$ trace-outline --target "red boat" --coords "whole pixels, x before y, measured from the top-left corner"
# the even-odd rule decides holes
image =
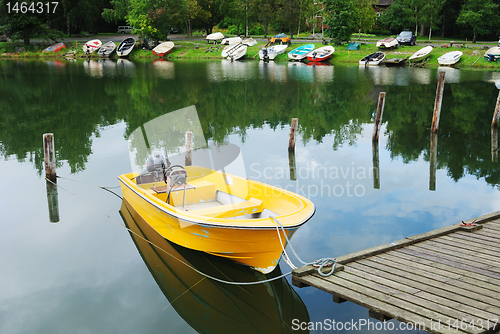
[[[330,46],[326,46],[319,48],[308,53],[306,57],[309,61],[318,62],[324,61],[330,58],[333,54],[335,50],[334,47]]]
[[[166,42],[162,43],[157,46],[152,50],[154,55],[156,55],[160,57],[162,57],[169,53],[173,50],[174,44],[173,42]]]
[[[59,43],[52,45],[43,50],[43,52],[57,52],[61,50],[62,48],[66,48],[64,44],[65,43]]]

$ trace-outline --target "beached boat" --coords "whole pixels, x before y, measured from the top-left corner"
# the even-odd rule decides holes
[[[281,33],[279,34],[274,36],[269,39],[269,42],[273,45],[280,43],[278,44],[286,44],[290,47],[291,43],[290,37],[283,33]]]
[[[124,39],[118,46],[116,50],[117,55],[120,57],[125,57],[129,55],[133,49],[135,45],[135,39],[131,37]]]
[[[492,47],[485,52],[484,57],[486,60],[491,61],[498,61],[496,60],[500,58],[500,47]]]
[[[314,50],[315,46],[314,44],[305,44],[289,52],[288,55],[289,59],[294,60],[302,60],[306,57],[308,53]]]
[[[382,62],[381,64],[388,66],[405,66],[408,58],[389,58],[391,59],[385,58]]]
[[[242,40],[239,36],[235,36],[237,37],[227,38],[222,39],[221,44],[224,45],[230,45],[235,44],[243,41]]]
[[[151,227],[164,238],[181,246],[226,258],[251,267],[263,273],[270,273],[277,266],[287,242],[285,235],[290,238],[296,230],[312,217],[315,211],[314,204],[306,198],[289,191],[248,179],[243,175],[233,175],[228,172],[241,155],[237,145],[226,145],[207,149],[205,144],[199,149],[193,146],[192,166],[181,166],[177,164],[185,161],[184,154],[167,156],[167,151],[179,152],[176,143],[183,142],[187,130],[192,131],[193,137],[197,138],[193,145],[203,142],[203,132],[194,105],[159,117],[148,122],[132,132],[129,138],[129,149],[131,153],[132,172],[118,176],[124,199],[128,201],[137,213],[146,220]],[[159,148],[164,145],[163,154],[154,152],[163,152]],[[140,157],[143,164],[137,166]],[[233,169],[240,173],[241,167]],[[153,152],[146,156],[146,152]]]
[[[221,55],[223,58],[227,58],[228,55],[230,51],[234,48],[238,48],[241,44],[242,43],[236,43],[238,44],[234,44],[228,45],[222,50]]]
[[[259,51],[259,58],[262,60],[267,60],[265,59],[273,60],[275,59],[277,55],[282,54],[286,51],[287,46],[286,44],[284,45],[274,45],[269,47],[263,48]]]
[[[223,258],[181,247],[163,238],[141,217],[127,201],[123,199],[120,214],[142,259],[170,304],[185,321],[198,333],[220,333],[221,323],[226,328],[251,328],[250,333],[289,333],[289,329],[296,323],[308,323],[310,319],[306,306],[285,277],[281,277],[281,272],[278,267],[271,275],[264,275]],[[213,277],[222,281],[237,282],[255,282],[260,284],[245,285],[233,284],[222,284],[205,276]]]
[[[98,39],[93,39],[95,40],[91,40],[85,43],[82,48],[85,53],[87,54],[91,54],[96,51],[102,46],[102,42]]]
[[[115,43],[111,41],[107,41],[109,42],[104,43],[98,51],[99,58],[100,57],[106,58],[110,56],[115,49],[116,47]]]
[[[410,62],[418,62],[424,60],[430,53],[433,49],[433,47],[431,46],[426,46],[413,54],[408,60]]]
[[[217,33],[213,33],[206,36],[207,43],[213,42],[215,43],[224,39],[224,35],[220,32],[215,32]]]
[[[453,51],[445,54],[438,58],[438,63],[441,65],[453,65],[457,63],[460,59],[463,54],[463,52],[459,51]]]
[[[152,50],[153,54],[159,56],[159,57],[163,57],[164,56],[172,51],[174,47],[174,43],[172,42],[163,42],[157,46]]]
[[[242,42],[244,44],[251,47],[252,46],[256,45],[257,43],[257,41],[253,38],[245,38],[247,39],[243,39]]]
[[[308,53],[306,56],[309,61],[318,62],[324,61],[329,59],[333,54],[335,50],[333,46],[325,46],[314,50]]]
[[[385,53],[380,51],[373,53],[366,56],[362,58],[359,62],[360,65],[365,65],[376,66],[380,64],[384,59],[385,57]]]
[[[66,47],[64,43],[59,43],[52,45],[43,50],[43,52],[47,52],[48,53],[53,52],[57,52]]]
[[[227,59],[232,60],[237,60],[241,58],[246,54],[248,46],[244,44],[240,43],[239,43],[235,45],[237,46],[227,52]]]
[[[400,45],[395,37],[387,37],[387,38],[380,40],[377,42],[376,46],[381,49],[385,49],[390,48],[397,47]]]

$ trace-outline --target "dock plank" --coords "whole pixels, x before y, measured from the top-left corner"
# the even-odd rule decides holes
[[[459,333],[480,334],[499,330],[498,320],[500,316],[500,211],[476,218],[477,226],[464,226],[457,224],[358,252],[338,257],[339,270],[329,277],[322,277],[306,266],[293,271],[292,280],[295,285],[315,287],[332,294],[335,300],[347,300],[368,308],[369,314],[380,320],[391,318],[404,322],[418,322],[425,326],[424,330],[431,333],[440,334]],[[473,223],[472,218],[465,223]]]

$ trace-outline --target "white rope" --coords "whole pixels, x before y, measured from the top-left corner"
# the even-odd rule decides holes
[[[281,228],[289,246],[292,251],[296,257],[304,266],[308,265],[312,265],[318,268],[318,274],[324,277],[330,276],[334,272],[336,263],[336,258],[322,258],[309,263],[302,261],[295,251],[292,245],[290,240],[287,235],[283,226],[275,217],[271,217],[275,223],[277,228],[279,240],[283,250],[284,256],[284,260],[289,264],[292,269],[297,269],[290,260],[287,254],[283,245],[279,231],[279,228]],[[327,273],[323,273],[322,270],[324,267],[328,267],[331,266],[331,270]]]
[[[93,209],[99,213],[117,224],[121,227],[126,229],[130,233],[145,241],[154,247],[161,251],[170,256],[174,259],[183,264],[194,271],[203,276],[217,282],[232,285],[252,285],[261,284],[277,280],[292,274],[292,272],[289,272],[276,277],[260,281],[248,282],[242,282],[226,281],[209,275],[202,272],[176,257],[172,254],[165,250],[155,244],[122,224],[111,217],[107,214],[103,212],[98,209],[72,193],[68,190],[55,183],[47,178],[44,178],[48,181],[62,190],[66,192],[80,201]]]

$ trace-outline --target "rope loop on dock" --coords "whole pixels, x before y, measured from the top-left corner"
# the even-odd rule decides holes
[[[318,260],[311,262],[305,262],[298,256],[293,247],[290,240],[287,235],[283,226],[275,217],[271,217],[275,224],[277,229],[278,235],[283,252],[283,257],[286,263],[293,269],[298,269],[291,261],[285,249],[285,246],[282,241],[279,228],[282,230],[288,245],[298,260],[304,265],[312,265],[318,268],[318,274],[325,277],[332,275],[335,269],[336,259],[334,258],[322,258]],[[331,267],[331,271],[327,273],[323,273],[322,269],[326,267]]]

